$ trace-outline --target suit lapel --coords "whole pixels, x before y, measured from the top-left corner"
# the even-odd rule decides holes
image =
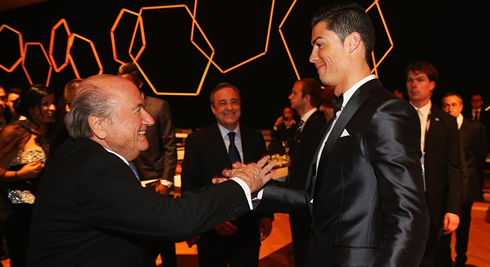
[[[369,81],[363,85],[352,95],[347,104],[342,110],[341,114],[333,127],[323,150],[321,156],[318,168],[318,171],[325,170],[328,163],[328,157],[331,153],[335,144],[348,123],[359,108],[370,96],[376,88],[382,88],[380,81],[376,79]],[[312,177],[307,180],[307,188],[310,195],[315,192],[316,177],[321,176],[315,170],[316,163],[320,152],[321,145],[324,141],[328,132],[329,126],[333,122],[333,118],[326,126],[323,137],[321,142],[318,147],[314,157],[312,163],[308,177]]]

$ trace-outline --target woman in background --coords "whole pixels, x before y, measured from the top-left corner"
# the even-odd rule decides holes
[[[281,116],[277,119],[271,132],[271,136],[273,139],[270,144],[268,148],[270,155],[276,154],[283,155],[288,153],[289,148],[292,143],[297,127],[297,124],[295,120],[295,115],[294,110],[290,107],[285,107],[283,110],[283,116]]]
[[[35,199],[35,191],[38,180],[48,159],[49,153],[49,144],[47,134],[49,133],[51,126],[55,121],[55,101],[54,94],[52,90],[42,85],[33,85],[27,89],[23,90],[19,98],[15,101],[14,108],[16,113],[27,118],[24,120],[19,120],[8,125],[4,129],[0,134],[0,139],[7,139],[26,131],[29,135],[29,139],[16,156],[11,162],[2,162],[2,165],[9,166],[8,170],[2,174],[0,178],[1,182],[1,193],[3,197],[7,197],[7,204],[10,200],[10,204],[11,213],[8,219],[4,222],[6,239],[10,254],[10,266],[14,267],[21,266],[25,266],[26,253],[28,244],[32,205]]]

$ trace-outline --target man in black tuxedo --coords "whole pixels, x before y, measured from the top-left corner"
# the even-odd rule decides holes
[[[457,119],[461,143],[461,152],[463,176],[463,190],[464,195],[460,223],[456,231],[456,243],[455,247],[456,255],[456,267],[464,267],[467,260],[466,251],[467,253],[471,217],[471,213],[473,202],[479,199],[479,187],[478,183],[480,179],[484,178],[485,164],[487,152],[487,139],[485,127],[478,121],[469,119],[461,114],[463,107],[463,102],[460,95],[454,92],[450,92],[445,94],[442,100],[442,109]],[[445,235],[444,239],[448,261],[451,261],[451,235]]]
[[[356,4],[342,2],[321,10],[313,17],[311,42],[313,47],[309,61],[314,63],[322,83],[326,86],[334,86],[334,90],[339,99],[336,103],[337,111],[325,130],[311,164],[307,181],[306,191],[287,188],[282,183],[270,182],[258,194],[254,203],[256,212],[302,212],[309,210],[312,220],[306,265],[310,267],[329,266],[417,266],[421,261],[428,230],[428,212],[424,197],[422,173],[420,162],[420,129],[417,114],[407,101],[398,98],[388,92],[371,72],[369,64],[374,45],[375,34],[371,21],[363,8]]]
[[[211,229],[215,226],[249,212],[252,206],[250,194],[259,190],[274,175],[269,173],[275,161],[266,165],[268,156],[255,164],[231,171],[232,180],[213,186],[206,186],[199,192],[191,192],[178,198],[160,194],[142,187],[128,164],[149,146],[146,136],[147,127],[153,124],[154,120],[144,108],[145,104],[137,87],[131,82],[123,78],[111,75],[96,75],[83,80],[67,117],[67,128],[72,139],[66,141],[46,168],[38,187],[32,215],[30,242],[26,266],[155,266],[155,258],[158,252],[155,242],[170,240],[182,241]]]
[[[118,75],[131,81],[138,87],[145,102],[145,108],[155,121],[155,123],[147,128],[146,135],[150,146],[146,151],[142,151],[134,161],[139,177],[141,181],[160,179],[165,186],[161,186],[157,187],[160,193],[167,195],[172,193],[174,179],[177,162],[177,150],[175,138],[175,130],[171,111],[169,103],[162,99],[145,95],[141,90],[143,83],[140,73],[136,65],[132,62],[128,62],[121,65],[118,70]],[[177,267],[177,261],[175,243],[171,242],[165,243],[161,242],[161,251],[162,267]]]
[[[299,189],[304,190],[306,185],[306,181],[313,156],[316,150],[319,135],[326,122],[324,114],[318,110],[322,100],[321,97],[322,91],[320,82],[311,78],[303,78],[295,82],[289,97],[291,104],[291,108],[296,110],[301,119],[292,144],[289,153],[291,161],[288,170],[287,180],[290,184],[294,184]],[[291,230],[294,255],[295,266],[300,267],[305,266],[308,242],[310,231],[311,219],[309,213],[303,214],[290,214],[289,218]]]
[[[431,102],[431,97],[438,78],[438,73],[436,68],[428,62],[422,61],[416,61],[408,65],[405,70],[406,84],[407,91],[410,102],[419,114],[421,137],[420,147],[423,152],[422,165],[424,171],[425,193],[431,221],[429,235],[423,260],[421,266],[447,266],[446,257],[444,257],[444,245],[440,242],[443,235],[448,235],[457,229],[460,220],[462,199],[462,176],[460,146],[460,141],[456,119],[443,111]]]
[[[210,95],[211,109],[218,122],[189,135],[186,140],[184,159],[182,163],[181,179],[182,183],[181,188],[182,192],[192,192],[201,190],[206,186],[212,183],[212,177],[221,176],[223,168],[231,169],[232,164],[238,161],[247,163],[256,161],[267,154],[265,142],[260,132],[243,126],[239,122],[241,111],[240,91],[234,86],[228,83],[220,83],[212,91]],[[201,235],[197,241],[199,266],[204,267],[225,267],[229,264],[233,267],[239,266],[248,267],[258,266],[260,242],[268,236],[272,229],[272,215],[257,214],[250,212],[244,215],[220,224],[216,224],[214,229]]]
[[[471,109],[465,109],[464,115],[468,118],[470,118],[483,124],[486,129],[487,137],[487,143],[490,142],[490,118],[489,111],[485,111],[484,101],[481,94],[476,93],[471,96]],[[482,176],[478,182],[479,190],[478,201],[485,201],[484,196],[485,176]],[[490,150],[490,146],[488,146],[489,151]]]

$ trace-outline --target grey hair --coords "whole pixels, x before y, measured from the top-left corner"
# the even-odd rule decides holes
[[[106,92],[95,85],[90,83],[82,83],[80,86],[77,94],[71,105],[71,109],[66,116],[65,121],[70,137],[76,139],[91,138],[94,134],[89,124],[88,120],[89,116],[94,115],[106,119],[112,120],[113,108],[116,104],[116,101]]]

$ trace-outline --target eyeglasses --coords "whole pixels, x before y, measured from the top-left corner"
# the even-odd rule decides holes
[[[219,101],[216,105],[217,106],[220,108],[223,108],[228,106],[228,104],[230,104],[234,107],[236,107],[240,106],[241,102],[242,101],[235,99],[233,99],[229,101],[223,100]]]

